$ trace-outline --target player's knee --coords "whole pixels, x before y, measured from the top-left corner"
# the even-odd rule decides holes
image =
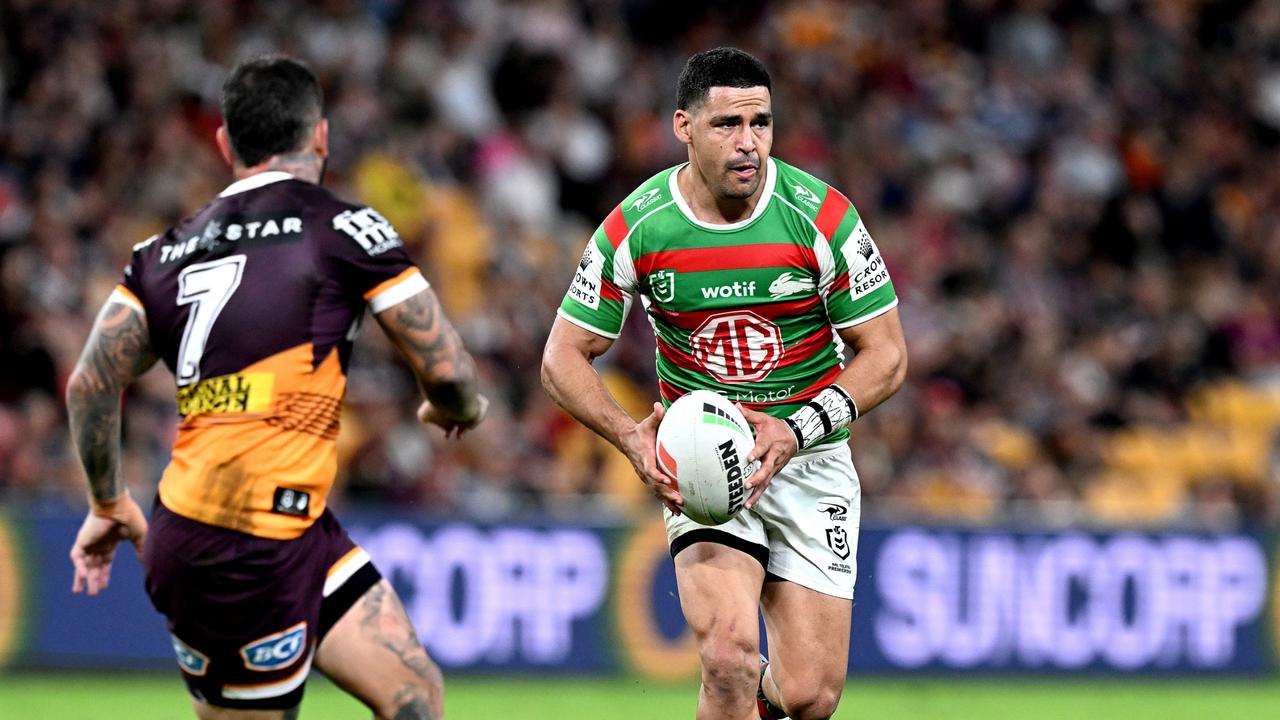
[[[443,713],[444,679],[439,667],[423,652],[407,659],[405,664],[412,672],[412,677],[407,679],[401,676],[399,682],[390,688],[391,692],[383,694],[375,709],[379,718],[401,720],[438,719]]]
[[[706,692],[727,700],[740,696],[754,696],[758,674],[758,652],[755,645],[745,640],[728,638],[726,639],[711,639],[703,643],[700,653],[703,686]]]
[[[825,685],[821,684],[797,689],[797,691],[790,695],[783,691],[785,708],[792,720],[826,720],[834,715],[840,699],[842,690],[842,684],[836,683]]]
[[[443,715],[443,681],[437,670],[437,677],[433,680],[425,680],[418,682],[404,684],[391,696],[374,709],[378,718],[389,720],[436,720]]]

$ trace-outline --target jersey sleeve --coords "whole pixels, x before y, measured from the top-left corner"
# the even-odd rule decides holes
[[[322,271],[337,282],[345,293],[352,297],[359,297],[368,303],[372,313],[379,313],[426,289],[429,285],[405,250],[402,240],[391,224],[375,210],[369,207],[340,205],[326,208],[317,219],[320,225],[316,237],[317,261]]]
[[[108,300],[127,305],[143,315],[147,314],[143,303],[143,274],[147,249],[157,240],[159,236],[154,235],[146,240],[135,245],[129,263],[123,270],[120,282],[115,287]]]
[[[871,319],[893,308],[897,303],[896,293],[883,258],[860,216],[849,200],[833,188],[829,188],[818,214],[815,224],[829,244],[832,267],[830,273],[823,273],[823,285],[821,289],[831,323],[837,329],[849,327]]]
[[[636,276],[627,241],[628,235],[627,223],[620,206],[614,209],[589,240],[579,262],[572,281],[559,307],[558,315],[568,321],[601,336],[615,339],[619,336],[636,289]]]

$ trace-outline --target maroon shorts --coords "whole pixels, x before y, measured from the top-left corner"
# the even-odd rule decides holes
[[[351,540],[330,511],[326,510],[302,536],[293,540],[270,540],[202,523],[175,514],[157,501],[152,514],[145,550],[147,591],[155,607],[166,616],[179,666],[192,696],[210,705],[245,709],[287,709],[299,704],[315,649],[330,629],[381,577],[366,553]]]

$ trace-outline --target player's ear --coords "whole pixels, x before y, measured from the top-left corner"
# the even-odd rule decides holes
[[[220,154],[228,166],[235,167],[235,157],[225,125],[220,125],[215,134],[215,140]]]
[[[312,132],[311,147],[322,160],[327,158],[328,152],[328,148],[329,126],[326,118],[321,118],[315,125]]]
[[[692,116],[688,111],[681,109],[677,109],[673,117],[673,131],[677,139],[684,144],[689,145],[692,143],[691,131],[692,123]]]

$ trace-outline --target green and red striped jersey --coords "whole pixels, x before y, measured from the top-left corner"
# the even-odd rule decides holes
[[[663,171],[643,184],[610,213],[588,243],[557,314],[568,321],[604,337],[617,338],[634,296],[639,295],[656,336],[659,389],[664,405],[695,389],[711,390],[755,409],[783,418],[833,382],[843,366],[843,344],[834,329],[846,328],[879,316],[896,306],[897,298],[882,257],[853,205],[841,193],[805,172],[770,157],[761,197],[750,218],[731,224],[710,224],[697,220],[676,186],[677,166]],[[848,439],[847,428],[826,437],[815,449]]]

